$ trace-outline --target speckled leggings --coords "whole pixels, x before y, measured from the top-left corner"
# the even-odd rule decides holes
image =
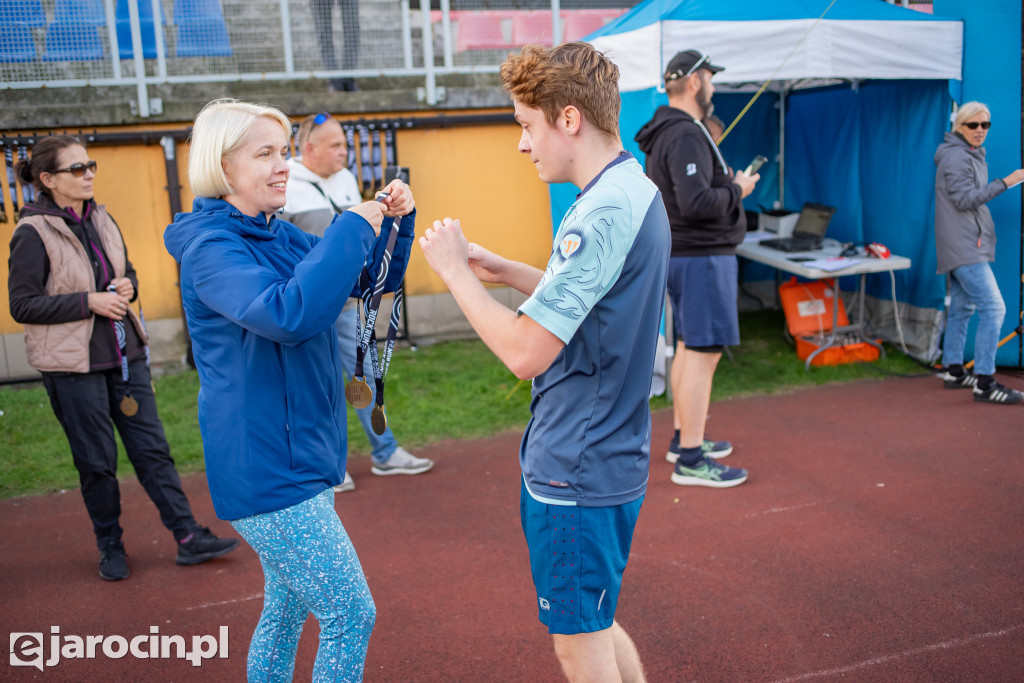
[[[312,681],[361,681],[369,638],[375,621],[375,607],[356,553],[334,508],[334,491],[329,488],[314,498],[285,509],[232,521],[232,525],[259,555],[265,577],[265,598],[263,611],[251,641],[248,657],[248,680],[264,682],[292,681],[297,646],[307,614],[312,612],[320,623],[320,639]]]

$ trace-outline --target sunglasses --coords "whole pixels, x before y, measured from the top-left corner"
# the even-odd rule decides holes
[[[683,77],[684,78],[688,77],[694,73],[704,64],[710,61],[708,55],[704,53],[701,53],[701,57],[686,73]]]
[[[52,174],[63,173],[69,173],[74,177],[79,178],[84,176],[87,170],[95,173],[97,169],[97,162],[94,160],[90,160],[86,163],[76,163],[64,169],[58,169],[51,172]]]
[[[984,130],[988,130],[991,126],[991,121],[984,121],[980,122],[966,122],[961,124],[971,130],[976,130],[980,126]]]
[[[325,112],[321,112],[314,117],[313,122],[314,126],[319,126],[323,124],[332,118],[331,114]]]
[[[675,80],[688,77],[695,73],[701,66],[710,61],[709,56],[701,51],[700,57],[685,73],[677,72],[666,76],[664,80]]]

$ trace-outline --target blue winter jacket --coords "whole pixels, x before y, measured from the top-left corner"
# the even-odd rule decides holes
[[[210,492],[218,517],[230,520],[291,507],[341,482],[346,465],[347,435],[343,379],[334,323],[347,299],[359,295],[359,273],[367,260],[371,274],[378,270],[392,221],[385,218],[379,239],[364,218],[349,211],[338,216],[319,239],[280,219],[245,215],[223,199],[197,198],[192,213],[178,214],[163,236],[167,250],[181,265],[180,287],[200,381],[198,412]],[[398,288],[407,265],[414,234],[414,214],[403,217],[385,287],[390,292]]]

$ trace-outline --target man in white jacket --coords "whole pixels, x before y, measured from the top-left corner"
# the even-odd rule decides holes
[[[347,159],[346,138],[340,124],[326,112],[306,117],[300,124],[297,141],[297,150],[301,156],[289,160],[290,174],[286,191],[285,219],[306,231],[321,237],[336,214],[363,201],[355,177],[345,166]],[[370,442],[373,460],[372,472],[377,475],[420,474],[432,468],[434,463],[429,459],[416,457],[398,445],[390,427],[378,436],[371,427],[371,416],[374,403],[372,399],[370,405],[355,412]],[[336,323],[343,371],[350,379],[355,373],[356,349],[357,299],[349,299]],[[356,484],[346,471],[344,482],[335,488],[340,492],[353,490]],[[371,392],[376,395],[368,360],[364,367]]]

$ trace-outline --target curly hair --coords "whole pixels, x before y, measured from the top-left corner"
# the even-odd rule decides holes
[[[583,42],[570,42],[551,48],[534,45],[523,46],[520,55],[510,55],[501,66],[500,75],[503,86],[513,99],[527,106],[543,111],[547,122],[553,125],[566,106],[575,106],[592,125],[609,136],[617,138],[619,134],[618,124],[621,102],[618,87],[619,69],[604,54],[596,50],[591,44]]]

